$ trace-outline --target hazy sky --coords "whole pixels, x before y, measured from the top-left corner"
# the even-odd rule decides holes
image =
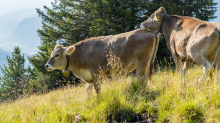
[[[15,11],[24,9],[28,9],[41,8],[45,5],[47,5],[49,8],[51,5],[50,3],[55,1],[53,0],[0,0],[0,15],[2,15],[6,13]]]

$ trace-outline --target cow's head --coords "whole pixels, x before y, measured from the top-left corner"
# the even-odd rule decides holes
[[[142,28],[140,29],[145,29],[149,31],[154,32],[156,34],[160,31],[160,27],[162,23],[162,21],[164,17],[166,14],[166,10],[162,7],[161,7],[151,15],[150,18],[149,18],[145,21],[141,23],[140,27]]]
[[[46,67],[47,71],[52,71],[56,69],[63,70],[66,68],[67,62],[66,55],[71,55],[75,49],[75,46],[70,46],[66,48],[67,47],[63,47],[63,45],[57,44],[52,52],[48,61],[46,65],[45,64],[45,69]]]

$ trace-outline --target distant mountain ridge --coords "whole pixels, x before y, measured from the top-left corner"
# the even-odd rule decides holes
[[[0,16],[0,49],[3,49],[12,52],[12,51],[15,46],[19,46],[22,50],[23,53],[28,53],[26,54],[32,55],[38,51],[37,47],[40,45],[40,38],[38,37],[37,30],[41,28],[42,28],[41,19],[37,14],[36,10],[34,9],[23,9],[25,10],[21,10],[13,12],[8,13],[4,15]]]
[[[34,17],[37,16],[37,13],[35,9],[25,9],[17,11],[7,13],[1,16],[0,17],[0,39],[5,39],[11,35],[15,30],[19,23],[23,20],[30,17]]]
[[[10,36],[9,41],[12,42],[13,42],[24,45],[29,47],[33,47],[37,48],[40,44],[40,39],[37,33],[37,30],[41,28],[42,24],[41,23],[41,18],[37,16],[33,17],[27,18],[21,21],[18,25],[16,29],[12,35]]]
[[[5,36],[1,36],[1,37],[5,37],[5,38],[9,36],[14,32],[16,28],[19,23],[18,21],[11,21],[7,22],[4,22],[0,23],[0,33]]]

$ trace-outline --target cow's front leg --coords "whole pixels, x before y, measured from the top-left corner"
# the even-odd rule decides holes
[[[97,94],[100,94],[101,92],[101,86],[99,82],[94,82],[94,87],[96,91]]]
[[[94,83],[87,83],[86,89],[87,93],[87,99],[90,99],[90,95],[92,91],[92,86],[93,88]]]
[[[97,71],[101,68],[98,67],[97,69],[96,67],[94,68],[91,67],[90,70],[90,72],[92,76],[95,90],[97,94],[100,94],[101,88],[101,87],[100,83],[98,79],[99,79],[98,74],[99,76],[99,71]]]

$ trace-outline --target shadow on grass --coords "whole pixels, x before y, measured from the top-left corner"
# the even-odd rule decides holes
[[[120,105],[120,101],[118,101],[116,97],[114,100],[114,104],[113,104],[108,108],[117,108],[119,109],[117,113],[110,113],[108,117],[107,116],[107,120],[109,123],[116,122],[154,122],[154,118],[153,114],[156,114],[157,111],[154,105],[151,103],[149,103],[153,101],[157,98],[156,97],[160,95],[160,92],[158,91],[150,91],[146,85],[146,81],[143,79],[138,78],[133,76],[131,81],[127,86],[124,92],[126,96],[126,101],[132,104],[132,107],[129,108],[124,106]],[[116,106],[121,106],[119,107],[114,107]]]

